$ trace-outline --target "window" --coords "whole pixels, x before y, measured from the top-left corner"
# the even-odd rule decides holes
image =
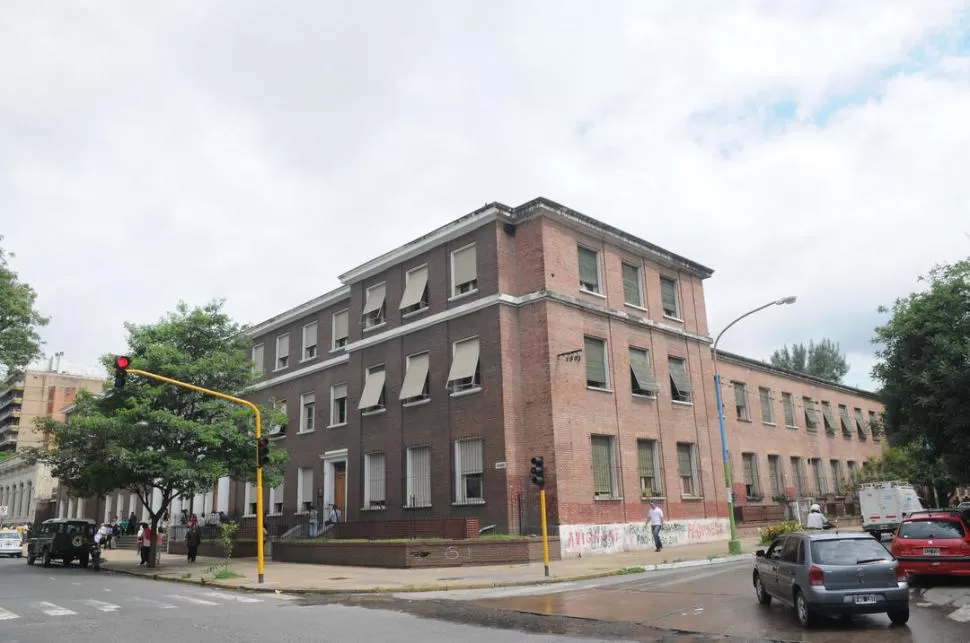
[[[415,403],[429,399],[429,352],[406,356],[406,372],[400,393],[399,398],[405,405]]]
[[[797,427],[792,393],[782,392],[782,401],[786,427],[793,428]]]
[[[405,288],[400,303],[400,310],[403,315],[411,314],[428,308],[428,266],[424,265],[413,269],[407,272],[405,276]]]
[[[315,430],[315,393],[306,393],[301,396],[301,423],[300,432],[305,433]]]
[[[597,251],[578,245],[579,281],[580,289],[584,291],[597,294],[601,293],[600,284],[600,257]]]
[[[748,406],[746,385],[741,382],[733,382],[734,394],[737,419],[741,421],[750,421],[750,410]]]
[[[335,351],[345,346],[348,342],[349,310],[343,310],[333,314],[332,319],[332,350]]]
[[[772,398],[770,389],[765,387],[759,387],[759,397],[762,420],[763,424],[774,425],[775,423],[773,412]]]
[[[642,286],[640,268],[626,263],[622,263],[622,273],[624,293],[624,302],[628,305],[643,309]]]
[[[791,457],[791,466],[797,495],[801,497],[805,496],[805,489],[804,472],[802,466],[802,462],[800,457]]]
[[[269,436],[284,437],[288,423],[288,415],[287,404],[285,400],[273,400],[273,406],[274,410],[281,413],[285,418],[282,424],[276,424],[270,427]]]
[[[817,416],[812,398],[808,397],[804,397],[802,398],[806,429],[809,431],[817,431]]]
[[[819,458],[815,458],[811,460],[811,464],[815,485],[816,497],[823,497],[827,492],[827,485],[822,460]]]
[[[456,297],[474,292],[478,290],[477,277],[477,261],[476,246],[472,244],[452,252],[451,257],[452,287],[452,297]]]
[[[852,433],[852,425],[847,406],[840,404],[839,409],[842,432],[845,437],[850,437]]]
[[[289,334],[284,334],[277,337],[276,342],[276,370],[284,369],[288,366],[289,352]]]
[[[368,368],[365,375],[365,382],[363,391],[360,398],[358,408],[361,413],[368,413],[382,411],[385,407],[385,380],[386,374],[384,365],[379,365]]]
[[[780,458],[778,455],[768,455],[769,474],[772,494],[774,499],[782,498],[784,495],[783,481]]]
[[[841,461],[837,460],[831,460],[830,462],[833,485],[833,490],[835,494],[841,494],[843,491],[843,479]]]
[[[680,305],[678,291],[678,284],[677,280],[667,277],[660,277],[661,293],[662,304],[664,316],[669,318],[680,319]]]
[[[662,494],[661,486],[659,482],[657,443],[655,440],[637,440],[638,456],[638,470],[640,493],[642,499],[658,497]]]
[[[455,480],[456,488],[455,503],[460,504],[484,503],[484,443],[482,439],[462,439],[455,441]]]
[[[370,287],[366,291],[364,307],[362,311],[362,322],[364,330],[375,328],[381,326],[386,323],[386,307],[385,303],[386,291],[386,285],[381,283]]]
[[[312,468],[299,468],[297,472],[297,494],[298,510],[301,512],[308,512],[314,509],[314,505],[313,472]]]
[[[649,351],[642,349],[630,347],[629,354],[632,394],[642,396],[655,397],[660,388],[654,376]]]
[[[762,497],[762,492],[760,484],[760,473],[758,464],[757,455],[753,453],[742,453],[742,457],[744,473],[744,479],[746,487],[746,494],[748,498],[757,499]]]
[[[330,426],[340,426],[347,423],[347,383],[343,383],[331,386],[331,409]]]
[[[364,464],[364,510],[386,509],[386,481],[385,477],[386,465],[385,453],[370,453],[365,455]]]
[[[607,374],[607,366],[606,343],[604,340],[591,337],[584,337],[584,343],[586,370],[586,383],[588,388],[609,389],[609,382]]]
[[[303,360],[309,360],[315,358],[317,355],[317,332],[318,326],[317,322],[313,322],[303,327]]]
[[[832,413],[831,404],[827,401],[822,401],[821,404],[822,408],[823,422],[826,433],[834,434],[836,429],[834,417]]]
[[[965,531],[957,518],[952,519],[934,519],[905,521],[899,527],[899,537],[905,539],[931,540],[938,539],[964,539]]]
[[[431,507],[431,447],[414,447],[407,449],[406,457],[406,507],[411,508]]]
[[[253,347],[251,353],[251,360],[253,364],[253,372],[259,374],[263,372],[265,366],[264,363],[264,344],[258,344]]]
[[[594,434],[591,438],[591,446],[594,492],[594,499],[612,499],[616,497],[615,437]]]
[[[284,490],[284,486],[281,482],[279,486],[271,488],[269,492],[269,513],[272,515],[281,515],[283,512]]]
[[[860,440],[865,440],[867,436],[866,431],[865,421],[863,415],[862,409],[856,407],[854,410],[855,423],[858,436]]]
[[[459,341],[453,343],[452,360],[447,385],[452,394],[479,389],[481,385],[480,366],[480,350],[479,339],[475,337]]]
[[[686,360],[678,357],[668,356],[669,377],[670,381],[672,399],[677,402],[690,403],[692,398],[692,387],[687,372]]]
[[[857,472],[856,461],[850,460],[846,462],[847,471],[850,482],[854,482],[857,476]]]
[[[868,413],[869,424],[870,430],[874,439],[878,439],[880,434],[880,429],[878,420],[876,412],[870,410]]]
[[[695,445],[691,443],[677,443],[678,469],[678,473],[681,483],[681,491],[683,496],[697,496],[695,457]]]
[[[257,497],[255,484],[246,482],[244,496],[244,505],[248,516],[257,515],[257,504],[256,497]]]

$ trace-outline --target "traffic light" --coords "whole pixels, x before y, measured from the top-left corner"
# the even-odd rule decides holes
[[[269,446],[269,439],[265,437],[261,437],[258,442],[258,467],[261,467],[269,463],[270,459]]]
[[[127,376],[127,370],[130,365],[130,360],[128,356],[120,355],[115,357],[115,383],[114,388],[117,390],[123,390]]]
[[[542,489],[544,486],[544,459],[540,456],[536,456],[531,459],[531,483]]]

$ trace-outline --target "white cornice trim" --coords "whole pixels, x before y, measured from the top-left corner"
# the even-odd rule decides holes
[[[350,294],[350,286],[342,286],[338,288],[247,329],[245,333],[248,337],[253,338],[289,324],[298,319],[349,298]]]
[[[296,369],[290,372],[263,381],[253,385],[247,389],[247,392],[253,392],[262,390],[302,377],[349,362],[349,354],[342,354],[338,356],[303,368]]]
[[[427,235],[369,261],[339,276],[341,282],[348,285],[378,274],[393,266],[425,253],[432,248],[447,243],[496,220],[501,212],[498,207],[490,207],[482,211],[454,221],[438,229]]]
[[[727,362],[734,365],[775,375],[816,387],[846,393],[883,404],[877,393],[863,389],[829,381],[809,375],[775,367],[769,363],[728,352],[717,350],[717,358],[718,362]]]

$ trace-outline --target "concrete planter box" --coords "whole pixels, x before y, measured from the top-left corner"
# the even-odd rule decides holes
[[[436,540],[348,542],[334,541],[319,542],[307,541],[282,541],[273,544],[272,559],[279,562],[393,568],[442,567],[456,567],[470,565],[520,564],[542,561],[542,538],[522,538],[518,539],[483,539],[446,541]],[[554,560],[560,559],[559,538],[549,538],[550,558]]]

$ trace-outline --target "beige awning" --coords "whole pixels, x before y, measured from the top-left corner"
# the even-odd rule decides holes
[[[473,281],[477,278],[476,246],[472,245],[454,253],[453,258],[453,287]]]
[[[423,267],[408,273],[407,283],[400,302],[400,309],[405,309],[420,303],[427,287],[428,273],[427,267]]]
[[[383,283],[368,290],[364,308],[362,312],[362,317],[381,309],[384,304],[386,287]]]
[[[367,377],[365,387],[359,401],[358,409],[363,411],[374,407],[379,406],[381,395],[384,389],[386,371],[382,369],[370,372]]]
[[[448,378],[448,383],[473,377],[478,367],[479,357],[479,343],[478,339],[458,343],[455,347],[452,363]]]
[[[333,335],[335,339],[348,338],[349,322],[349,312],[343,311],[333,316]]]
[[[409,357],[407,363],[407,371],[401,389],[399,399],[404,400],[420,396],[424,390],[428,375],[429,369],[429,353]]]

